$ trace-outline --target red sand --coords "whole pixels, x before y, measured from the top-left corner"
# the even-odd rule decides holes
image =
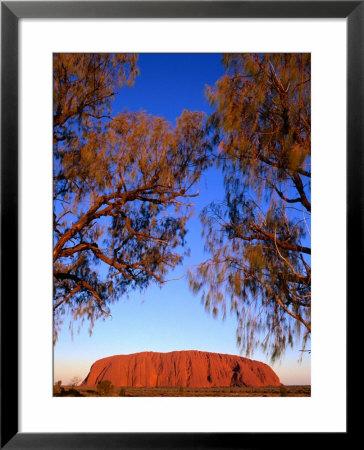
[[[199,388],[231,386],[245,386],[256,387],[281,385],[279,378],[269,366],[261,362],[238,356],[197,351],[176,351],[168,353],[144,352],[127,355],[115,355],[96,361],[92,366],[88,375],[82,384],[86,386],[94,386],[104,380],[110,380],[114,386],[150,387],[169,386],[178,386]]]

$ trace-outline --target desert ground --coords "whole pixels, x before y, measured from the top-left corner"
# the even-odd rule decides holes
[[[251,387],[222,387],[200,388],[178,387],[155,387],[151,388],[143,387],[117,387],[113,386],[107,394],[100,392],[97,387],[79,386],[62,386],[58,391],[54,390],[54,396],[59,397],[101,397],[105,396],[112,397],[311,397],[311,385],[288,385],[287,386]]]

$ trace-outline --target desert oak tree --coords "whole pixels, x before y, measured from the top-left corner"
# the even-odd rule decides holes
[[[311,320],[310,215],[311,211],[310,188],[310,134],[310,54],[228,54],[222,58],[227,71],[207,93],[214,111],[209,120],[209,130],[214,136],[217,161],[224,173],[225,187],[225,200],[221,203],[214,203],[205,208],[202,214],[207,249],[211,257],[189,273],[191,286],[195,292],[201,292],[206,308],[215,315],[226,314],[227,307],[236,314],[238,319],[237,338],[240,348],[249,356],[259,344],[274,359],[280,356],[288,346],[296,342],[305,348],[311,333]]]
[[[182,262],[181,248],[184,244],[186,221],[190,213],[190,197],[196,194],[191,188],[199,178],[205,162],[206,145],[204,131],[204,114],[184,111],[173,128],[165,119],[143,113],[125,112],[112,115],[112,101],[121,87],[131,85],[138,74],[136,54],[54,54],[54,200],[53,216],[54,246],[53,250],[54,272],[54,341],[66,313],[71,314],[72,321],[89,319],[91,329],[95,319],[109,315],[109,304],[132,288],[145,288],[151,282],[164,283],[167,270]]]

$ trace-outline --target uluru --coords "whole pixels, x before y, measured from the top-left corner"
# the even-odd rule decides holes
[[[280,380],[271,367],[264,363],[235,355],[224,354],[192,350],[174,351],[166,353],[154,352],[143,352],[131,354],[110,356],[96,361],[92,366],[89,373],[82,384],[86,386],[94,386],[105,380],[109,380],[115,386],[146,387],[155,387],[178,386],[197,388],[220,387],[230,386],[247,387],[281,386]]]

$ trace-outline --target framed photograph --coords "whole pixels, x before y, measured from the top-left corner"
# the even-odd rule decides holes
[[[293,446],[296,440],[323,439],[349,440],[347,374],[347,302],[355,295],[362,270],[363,200],[363,2],[245,1],[22,2],[1,2],[1,448],[246,448],[276,444]]]

